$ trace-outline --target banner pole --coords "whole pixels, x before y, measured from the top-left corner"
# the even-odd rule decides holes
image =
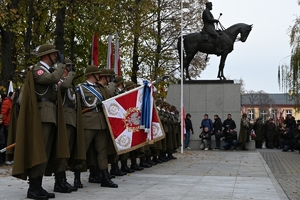
[[[181,0],[181,37],[180,35],[181,39],[180,41],[181,43],[181,50],[180,48],[181,54],[181,59],[180,57],[181,63],[180,61],[181,67],[181,88],[180,86],[181,90],[181,145],[182,143],[181,148],[181,153],[183,153],[183,140],[184,128],[184,124],[183,107],[183,37],[182,33],[183,29],[183,1]]]

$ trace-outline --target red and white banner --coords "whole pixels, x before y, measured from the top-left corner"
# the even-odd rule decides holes
[[[98,58],[98,39],[97,34],[94,34],[92,40],[92,51],[91,64],[97,66],[99,65]]]
[[[117,76],[120,76],[121,75],[120,60],[119,42],[119,38],[117,33],[116,32],[115,39],[115,49],[114,54],[115,52],[114,67],[114,71]]]
[[[113,61],[113,51],[112,44],[113,46],[112,41],[112,37],[113,36],[109,35],[108,40],[108,44],[107,59],[107,64],[106,68],[108,69],[112,69]]]
[[[163,139],[165,136],[161,123],[154,105],[152,107],[152,112],[148,113],[152,115],[152,120],[150,128],[150,131],[146,132],[141,128],[140,124],[142,113],[141,114],[142,109],[143,95],[144,85],[125,93],[109,99],[103,102],[104,111],[109,127],[110,131],[116,150],[118,154],[122,154],[136,149],[159,140]]]

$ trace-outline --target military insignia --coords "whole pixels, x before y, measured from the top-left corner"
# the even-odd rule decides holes
[[[108,113],[113,116],[116,116],[118,113],[120,109],[119,105],[118,105],[114,103],[110,104],[110,105],[108,109]]]
[[[57,90],[58,86],[59,85],[55,84],[54,83],[53,88],[56,92]]]
[[[116,140],[116,143],[120,146],[126,148],[126,147],[130,147],[131,141],[131,139],[127,136],[123,134],[124,135],[119,136]]]
[[[37,73],[39,76],[43,74],[45,72],[42,70],[38,70]]]
[[[137,107],[133,107],[128,109],[127,109],[125,113],[124,112],[123,122],[124,122],[126,127],[129,132],[135,132],[139,131],[140,125],[140,111]]]

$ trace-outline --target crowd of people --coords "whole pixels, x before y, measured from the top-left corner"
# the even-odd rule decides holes
[[[222,122],[218,115],[214,115],[214,122],[205,114],[200,127],[202,130],[199,136],[200,140],[200,150],[211,150],[211,140],[212,136],[215,136],[216,146],[214,150],[219,150],[221,147],[221,139],[224,141],[223,146],[223,150],[229,150],[232,146],[235,151],[238,145],[243,150],[248,150],[245,143],[250,141],[250,138],[255,141],[255,147],[257,148],[282,149],[283,152],[289,151],[300,150],[300,120],[296,120],[291,114],[288,114],[285,120],[280,123],[274,123],[273,117],[264,122],[263,122],[262,118],[258,118],[254,123],[250,123],[250,120],[247,116],[247,114],[243,114],[241,118],[239,134],[235,131],[236,125],[230,114],[227,115],[227,119]],[[192,149],[189,147],[190,133],[194,133],[194,132],[191,120],[191,114],[187,113],[185,121],[186,125],[185,144],[185,148]]]
[[[102,101],[129,91],[138,86],[134,82],[124,80],[122,76],[117,76],[113,70],[101,68],[91,65],[87,67],[84,74],[86,81],[75,86],[74,82],[76,65],[69,59],[62,58],[59,52],[52,45],[46,44],[40,46],[35,50],[36,56],[40,59],[38,63],[28,68],[26,72],[26,77],[18,97],[11,101],[13,109],[18,109],[18,115],[13,115],[10,119],[12,124],[17,125],[15,129],[10,129],[3,114],[3,135],[8,134],[8,142],[4,142],[5,146],[15,142],[15,150],[6,152],[9,157],[13,157],[13,163],[12,176],[29,181],[29,188],[27,192],[27,198],[34,199],[42,199],[55,198],[55,193],[49,192],[42,188],[43,176],[55,176],[54,192],[65,193],[70,193],[84,187],[81,181],[81,173],[89,171],[89,183],[98,183],[102,187],[119,188],[112,180],[116,176],[121,176],[148,168],[161,163],[176,159],[173,155],[181,144],[178,117],[179,113],[175,106],[159,99],[155,101],[160,120],[165,133],[165,138],[118,156],[109,130],[109,126],[103,110]],[[74,184],[67,183],[66,170],[74,171]],[[4,101],[1,106],[5,107]]]

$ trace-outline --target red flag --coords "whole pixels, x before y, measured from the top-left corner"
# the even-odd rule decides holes
[[[116,73],[118,77],[119,76],[121,75],[120,63],[120,59],[119,44],[119,40],[118,35],[116,32],[115,39],[115,52],[114,50],[115,56],[114,65],[114,69],[115,75]]]
[[[162,126],[154,105],[152,107],[152,115],[151,130],[147,132],[140,127],[140,120],[141,116],[143,91],[144,86],[141,86],[123,94],[117,96],[102,102],[104,107],[105,114],[109,127],[110,131],[117,153],[120,154],[128,152],[146,145],[150,143],[149,137],[154,139],[151,142],[160,140],[164,138],[165,136]]]
[[[107,67],[105,68],[110,69],[112,69],[113,57],[113,49],[112,44],[113,46],[112,41],[112,37],[113,36],[109,35],[108,41],[108,45],[107,60]]]
[[[98,38],[96,34],[94,34],[92,40],[92,53],[91,64],[97,66],[99,65],[98,58]]]

